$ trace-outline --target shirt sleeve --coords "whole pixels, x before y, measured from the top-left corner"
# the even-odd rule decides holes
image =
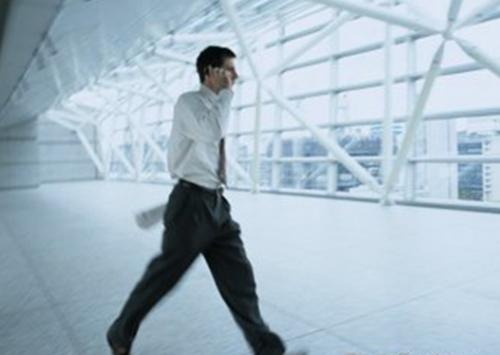
[[[228,127],[231,101],[234,93],[229,89],[222,89],[211,107],[203,103],[199,97],[192,95],[182,95],[178,100],[174,108],[174,118],[179,124],[179,128],[184,135],[193,140],[208,143],[218,141],[224,137],[227,131]]]

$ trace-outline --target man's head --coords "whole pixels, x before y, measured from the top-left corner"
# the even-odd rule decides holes
[[[232,81],[236,80],[238,76],[235,66],[234,60],[236,57],[235,53],[230,49],[225,47],[213,46],[209,46],[202,51],[199,55],[196,61],[197,72],[201,83],[206,83],[207,78],[208,80],[209,67],[216,68],[222,68],[228,72],[229,72]]]

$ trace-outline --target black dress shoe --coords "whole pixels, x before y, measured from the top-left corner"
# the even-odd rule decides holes
[[[107,341],[111,349],[113,355],[132,355],[130,354],[130,350],[128,347],[121,345],[112,338],[111,333],[111,329],[107,332],[106,337]]]

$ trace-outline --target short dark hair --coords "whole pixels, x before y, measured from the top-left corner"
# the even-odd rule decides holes
[[[199,76],[200,82],[203,83],[205,75],[209,66],[216,67],[222,67],[223,63],[226,58],[236,58],[236,54],[230,49],[226,47],[214,46],[209,46],[200,52],[196,61],[197,72]]]

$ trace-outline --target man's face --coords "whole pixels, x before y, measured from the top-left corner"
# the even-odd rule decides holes
[[[222,67],[228,72],[229,72],[231,80],[234,82],[239,76],[236,70],[235,63],[235,58],[225,58]]]

